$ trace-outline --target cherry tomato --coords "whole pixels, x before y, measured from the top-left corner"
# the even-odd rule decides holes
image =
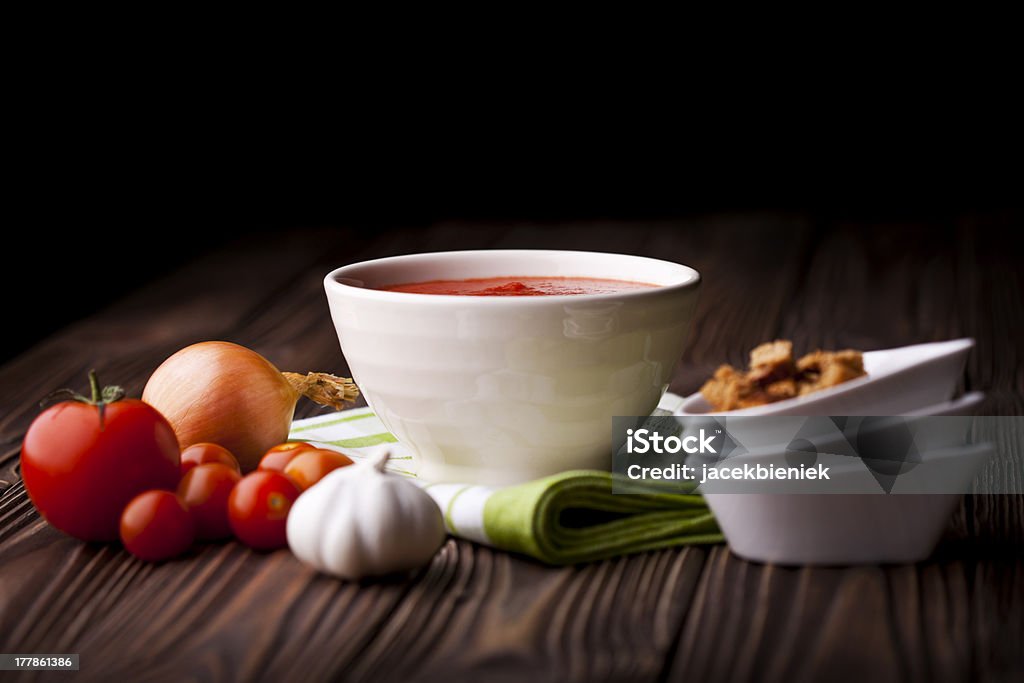
[[[240,472],[227,465],[217,462],[200,464],[192,468],[184,477],[178,487],[177,493],[194,518],[197,538],[204,540],[214,540],[228,537],[232,534],[228,516],[228,500],[232,489],[241,478]]]
[[[304,442],[289,442],[275,446],[268,450],[262,458],[258,466],[258,470],[266,470],[283,472],[288,463],[298,455],[303,452],[311,450],[317,450],[311,444]]]
[[[183,503],[174,493],[163,490],[151,490],[138,495],[125,508],[120,521],[120,535],[126,549],[140,559],[152,562],[162,561],[181,555],[191,547],[194,539],[194,520]]]
[[[230,525],[237,538],[250,547],[261,550],[270,550],[287,546],[286,523],[288,512],[300,493],[298,486],[283,473],[258,470],[247,475],[236,484],[230,495],[228,505]]]
[[[341,453],[325,449],[315,449],[302,452],[288,463],[284,471],[303,491],[316,483],[332,470],[353,464],[352,460]]]
[[[117,400],[123,393],[118,387],[107,387],[102,393],[92,372],[93,400],[75,395],[75,400],[58,403],[42,412],[30,426],[22,445],[21,464],[23,479],[29,496],[40,513],[51,525],[72,536],[89,541],[117,540],[122,510],[135,496],[150,489],[175,490],[180,475],[179,460],[180,450],[172,427],[160,413],[144,402],[132,399]]]
[[[229,450],[217,444],[204,442],[194,444],[181,452],[181,476],[185,475],[197,465],[209,463],[221,463],[241,474],[240,466],[237,460]]]

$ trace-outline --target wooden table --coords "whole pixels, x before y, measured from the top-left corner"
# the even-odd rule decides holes
[[[61,535],[39,518],[18,479],[18,446],[41,397],[57,387],[82,387],[89,367],[138,396],[150,372],[170,353],[193,341],[224,338],[253,347],[284,369],[347,372],[327,311],[320,279],[332,266],[381,255],[456,248],[538,247],[599,249],[664,257],[696,266],[705,277],[699,313],[671,390],[688,394],[721,362],[741,363],[751,346],[775,337],[793,338],[798,349],[848,347],[868,349],[965,336],[978,339],[964,387],[989,391],[988,414],[1024,414],[1020,249],[991,237],[1010,220],[996,216],[892,225],[794,215],[710,215],[655,224],[491,225],[446,224],[411,230],[302,230],[261,237],[209,255],[57,334],[0,368],[0,480],[0,653],[81,653],[79,680],[440,680],[687,680],[1018,680],[1024,670],[1024,499],[1020,496],[968,496],[951,521],[947,538],[931,560],[910,567],[786,568],[742,562],[722,546],[656,552],[568,568],[555,568],[462,541],[450,540],[428,568],[411,578],[358,585],[316,575],[285,551],[262,555],[234,543],[203,545],[191,557],[157,566],[141,563],[115,545],[87,545]],[[66,680],[69,674],[51,671],[36,678]]]

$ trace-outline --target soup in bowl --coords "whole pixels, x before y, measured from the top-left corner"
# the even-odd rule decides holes
[[[332,271],[324,280],[331,313],[348,366],[368,403],[392,433],[413,452],[415,472],[426,480],[506,485],[573,469],[610,469],[612,454],[611,416],[649,414],[656,408],[684,346],[695,307],[700,278],[696,270],[676,263],[629,255],[568,251],[494,250],[417,254],[357,263]]]

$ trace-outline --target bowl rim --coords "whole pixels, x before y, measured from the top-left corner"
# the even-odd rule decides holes
[[[479,306],[536,306],[557,304],[611,301],[658,296],[698,288],[701,282],[701,275],[695,268],[672,261],[630,254],[580,250],[522,249],[478,249],[411,253],[356,262],[332,270],[324,278],[325,291],[370,300],[436,305],[453,304]],[[525,257],[541,255],[563,256],[567,255],[613,257],[677,268],[684,279],[677,283],[612,293],[527,296],[496,296],[428,294],[382,290],[347,284],[338,280],[339,276],[344,277],[344,272],[367,266],[378,266],[397,263],[409,263],[430,258],[449,256],[465,257],[471,255],[505,257]]]
[[[919,451],[920,461],[911,464],[935,464],[948,460],[980,457],[995,452],[993,444],[989,442],[968,442]],[[727,457],[714,463],[708,463],[708,467],[726,467],[747,464],[763,464],[765,460],[775,459],[785,456],[786,452],[784,446],[781,450],[776,446],[767,446],[762,448]],[[832,466],[838,474],[842,474],[861,470],[859,463],[868,458],[850,456],[848,462],[844,461],[837,465]]]
[[[674,415],[686,417],[716,416],[775,416],[796,407],[812,406],[817,402],[856,392],[864,392],[865,388],[884,380],[891,381],[931,365],[937,364],[960,355],[966,356],[975,346],[975,340],[969,336],[945,341],[927,342],[884,349],[877,349],[863,352],[864,359],[882,357],[899,352],[909,355],[911,351],[934,349],[933,355],[896,367],[874,372],[812,393],[758,406],[727,411],[690,412],[685,409],[691,401],[704,400],[699,390],[685,397]],[[955,399],[951,398],[923,408],[952,403]],[[787,416],[797,416],[795,412]]]

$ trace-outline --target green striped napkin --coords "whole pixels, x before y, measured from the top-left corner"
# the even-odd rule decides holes
[[[712,515],[701,496],[665,492],[631,486],[637,493],[612,494],[612,473],[578,469],[518,485],[500,488],[450,482],[417,482],[435,499],[442,511],[450,534],[507,551],[522,553],[551,564],[560,565],[591,561],[637,552],[691,544],[721,543],[723,538]],[[290,438],[341,451],[354,459],[366,458],[386,450],[391,452],[387,469],[415,479],[410,452],[391,435],[370,408],[357,408],[293,422]],[[668,393],[658,409],[671,411],[681,398]]]

